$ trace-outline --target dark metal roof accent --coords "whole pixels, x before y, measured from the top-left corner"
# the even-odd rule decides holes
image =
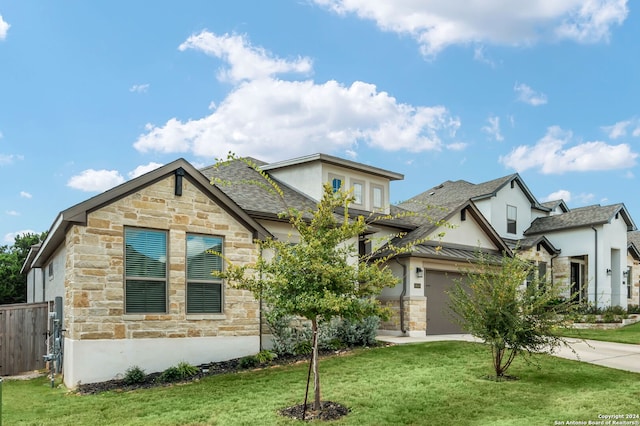
[[[571,211],[561,214],[538,218],[533,221],[530,226],[523,234],[527,236],[549,232],[554,232],[609,223],[614,219],[617,214],[620,214],[627,224],[627,230],[630,231],[637,229],[623,203],[605,206],[595,205],[572,209]]]

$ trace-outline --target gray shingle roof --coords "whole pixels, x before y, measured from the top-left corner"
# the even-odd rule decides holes
[[[531,226],[523,233],[527,236],[549,232],[608,223],[618,214],[622,214],[630,231],[636,228],[622,203],[605,206],[595,205],[572,209],[571,211],[562,214],[546,217],[538,218],[532,222]]]
[[[318,205],[316,201],[293,189],[280,181],[273,179],[283,192],[282,198],[274,191],[259,173],[243,161],[236,160],[217,166],[209,166],[200,170],[208,179],[218,178],[225,182],[215,184],[221,190],[243,209],[253,216],[276,218],[290,206],[301,211],[313,210]],[[258,166],[264,165],[267,163],[248,157],[246,158]]]

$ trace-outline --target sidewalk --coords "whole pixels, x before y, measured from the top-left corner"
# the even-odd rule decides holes
[[[564,358],[622,370],[640,373],[640,345],[627,344],[590,340],[583,340],[572,338],[566,338],[571,347],[559,347],[552,355]],[[443,335],[412,337],[386,336],[377,336],[378,340],[396,344],[402,344],[428,342],[435,341],[458,341],[481,342],[482,341],[468,334],[454,334],[450,335]],[[571,348],[576,352],[574,353]]]

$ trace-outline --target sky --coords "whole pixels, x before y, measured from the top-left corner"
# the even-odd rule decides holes
[[[640,5],[623,0],[480,0],[285,0],[183,1],[65,0],[1,0],[0,9],[0,245],[12,245],[17,234],[48,231],[58,213],[101,192],[181,157],[201,168],[232,152],[270,162],[316,153],[325,153],[404,174],[404,180],[391,183],[391,202],[401,202],[444,181],[461,179],[479,183],[518,172],[539,201],[563,199],[570,208],[623,203],[640,226],[640,198],[638,192],[640,137]]]

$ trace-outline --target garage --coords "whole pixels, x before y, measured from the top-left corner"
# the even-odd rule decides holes
[[[425,295],[427,299],[427,326],[426,335],[453,334],[459,334],[464,332],[459,324],[454,320],[453,314],[449,308],[449,297],[447,292],[454,287],[456,280],[463,278],[460,273],[453,272],[431,271],[427,270],[425,274]]]

